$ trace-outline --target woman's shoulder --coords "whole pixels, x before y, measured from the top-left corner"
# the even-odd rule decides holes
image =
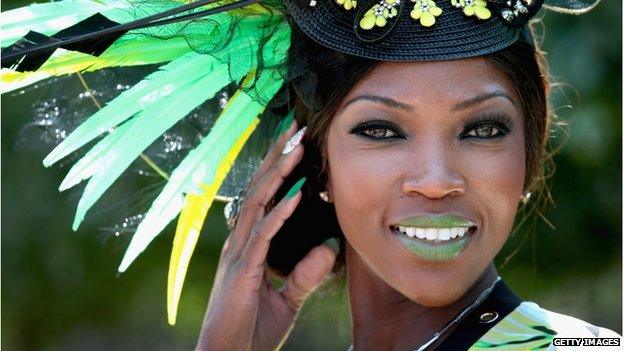
[[[480,350],[496,348],[507,350],[556,350],[552,343],[554,338],[620,338],[621,336],[609,328],[600,327],[574,317],[548,310],[531,301],[522,301],[514,310],[503,318],[477,341],[469,350]],[[605,351],[610,348],[600,348]]]

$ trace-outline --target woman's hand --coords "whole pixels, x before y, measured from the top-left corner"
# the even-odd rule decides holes
[[[301,191],[289,192],[269,213],[264,210],[287,175],[303,157],[303,146],[299,145],[286,155],[281,153],[288,139],[295,133],[297,126],[296,121],[277,141],[265,158],[261,166],[252,178],[236,224],[223,246],[216,275],[198,343],[197,350],[276,350],[286,338],[305,299],[318,287],[334,265],[336,253],[326,245],[316,246],[297,264],[281,289],[275,289],[270,283],[268,276],[266,258],[271,239],[294,210],[301,199]]]

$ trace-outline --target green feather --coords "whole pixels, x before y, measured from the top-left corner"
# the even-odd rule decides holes
[[[104,138],[93,147],[75,164],[72,167],[64,179],[59,187],[59,191],[63,191],[72,187],[84,180],[89,178],[101,170],[103,163],[101,160],[102,155],[106,155],[109,151],[125,134],[129,128],[135,121],[134,118],[126,123],[122,124],[113,131],[105,138]]]
[[[131,2],[123,0],[108,0],[104,1],[84,0],[64,0],[62,1],[34,4],[9,11],[3,12],[1,29],[3,35],[0,41],[2,48],[10,45],[18,40],[30,31],[35,31],[47,35],[51,35],[61,30],[77,23],[96,13],[101,13],[113,20],[127,22],[134,19],[131,10]]]
[[[184,86],[197,81],[201,77],[187,72],[202,72],[204,77],[212,72],[210,68],[225,66],[209,55],[203,55],[191,52],[171,62],[145,78],[130,89],[121,94],[102,109],[97,112],[78,127],[45,158],[43,162],[46,167],[51,165],[88,143],[103,133],[109,130],[163,98],[168,96]]]
[[[110,67],[145,65],[168,62],[182,56],[192,51],[185,39],[177,37],[166,40],[136,34],[123,36],[105,52],[101,56],[97,57],[77,52],[60,50],[39,69],[35,72],[15,72],[4,69],[0,75],[1,85],[0,90],[4,93],[18,89],[46,78],[79,72],[88,72]]]
[[[93,71],[108,67],[131,66],[168,62],[192,50],[200,52],[216,52],[220,50],[227,32],[234,22],[234,18],[240,19],[244,11],[240,10],[229,13],[214,14],[210,19],[199,22],[186,22],[174,23],[158,27],[131,31],[120,38],[99,57],[61,49],[56,51],[46,63],[35,72],[15,72],[3,69],[0,75],[1,86],[0,92],[4,93],[15,90],[53,76],[85,71]],[[113,21],[124,23],[182,5],[182,1],[172,0],[161,0],[148,4],[140,2],[138,7],[133,1],[117,0],[96,1],[88,0],[64,0],[57,2],[32,5],[3,13],[3,19],[9,19],[2,22],[2,46],[5,47],[15,42],[31,30],[47,35],[51,35],[80,21],[96,13],[101,13]],[[210,8],[219,4],[212,4],[202,8]],[[259,22],[245,20],[242,22]]]
[[[190,152],[175,170],[166,186],[155,200],[135,233],[118,270],[123,273],[134,260],[164,228],[171,221],[178,215],[184,205],[184,193],[198,192],[200,184],[208,184],[213,182],[217,167],[239,137],[250,126],[265,107],[240,90],[230,100],[209,134],[203,139],[197,147]],[[259,90],[263,91],[264,97],[271,98],[279,89],[284,82],[280,79],[276,79],[272,76],[275,72],[268,70],[263,72],[256,83]]]
[[[130,66],[161,63],[167,62],[179,57],[191,51],[200,49],[197,43],[201,43],[202,52],[209,51],[220,52],[216,48],[222,45],[227,30],[233,23],[234,15],[227,13],[223,13],[212,16],[210,21],[205,21],[200,24],[194,23],[176,23],[163,26],[157,29],[151,28],[130,32],[120,38],[103,53],[97,57],[78,52],[63,50],[57,50],[45,64],[35,72],[16,72],[3,69],[0,75],[1,86],[0,92],[4,93],[18,89],[49,77],[85,71],[93,71],[109,67]],[[141,8],[141,14],[133,13],[133,16],[146,16],[180,4],[174,1],[170,2],[160,1],[158,7],[149,6],[145,9]],[[126,22],[133,19],[126,10],[109,9],[103,13],[108,17],[120,22]],[[28,25],[18,26],[14,24],[13,32],[23,34],[34,27]],[[44,34],[53,34],[62,28],[56,28]],[[247,22],[252,22],[258,25],[257,21],[244,20]],[[66,0],[70,6],[74,0]],[[243,71],[241,75],[245,74],[249,69]],[[250,51],[247,46],[243,51]],[[21,36],[14,36],[16,40]]]
[[[135,259],[164,228],[170,222],[179,214],[184,205],[184,193],[197,193],[201,184],[210,184],[214,181],[215,173],[220,162],[226,155],[238,138],[254,120],[266,108],[259,101],[269,102],[282,85],[284,73],[278,70],[266,69],[260,75],[253,91],[256,95],[252,97],[239,90],[237,94],[230,99],[226,108],[221,114],[208,136],[204,138],[196,148],[191,151],[174,171],[165,187],[155,200],[135,233],[118,269],[119,272],[124,272]],[[284,25],[279,28],[267,42],[263,55],[264,62],[276,63],[283,62],[287,54],[290,43],[290,27]],[[248,80],[243,81],[244,88]]]
[[[172,61],[192,51],[186,41],[182,38],[177,37],[166,40],[138,34],[133,34],[124,36],[111,46],[108,50],[98,57],[76,52],[66,52],[47,62],[40,70],[54,72],[53,75],[58,75],[80,71],[93,71],[109,67],[143,65]],[[73,69],[68,72],[62,72],[67,67],[84,67],[79,70]]]
[[[79,202],[77,212],[74,220],[73,229],[77,229],[87,211],[138,156],[156,139],[196,107],[208,99],[212,98],[218,91],[231,82],[227,66],[216,63],[214,69],[204,68],[211,73],[204,76],[196,82],[192,82],[178,88],[165,97],[158,99],[133,118],[132,123],[115,144],[110,146],[105,153],[100,154],[97,161],[101,163],[97,171],[90,179]],[[112,134],[106,137],[117,138]]]

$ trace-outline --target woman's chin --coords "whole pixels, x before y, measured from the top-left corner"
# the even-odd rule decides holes
[[[412,301],[420,305],[428,307],[441,307],[449,305],[455,302],[462,296],[461,292],[451,294],[447,292],[437,294],[431,293],[434,291],[430,290],[422,289],[422,291],[414,292],[408,292],[408,294],[403,294]]]
[[[389,275],[386,274],[382,279],[388,287],[417,304],[428,307],[441,307],[449,305],[460,299],[470,288],[471,283],[451,275],[443,277],[438,276],[439,279],[432,279],[426,276],[431,272],[421,272],[421,274],[402,274],[400,277],[395,274]],[[415,276],[419,276],[424,278],[415,278]]]

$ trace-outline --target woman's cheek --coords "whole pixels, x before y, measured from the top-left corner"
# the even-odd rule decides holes
[[[356,152],[351,152],[347,149],[343,149],[336,153],[335,162],[330,163],[332,187],[335,199],[346,201],[351,206],[361,206],[366,207],[370,203],[374,203],[380,200],[379,196],[386,192],[380,190],[387,186],[386,179],[391,168],[387,161],[385,161],[374,153]],[[332,164],[337,165],[332,168]]]
[[[338,143],[333,148],[328,160],[330,172],[330,192],[333,198],[339,222],[346,236],[351,232],[361,232],[377,228],[383,222],[383,205],[388,201],[387,197],[392,193],[391,189],[393,185],[391,178],[393,174],[393,163],[391,153],[379,150],[364,150],[347,143]]]
[[[512,227],[523,190],[525,174],[525,162],[524,147],[522,141],[506,149],[471,154],[465,162],[466,168],[465,172],[468,185],[468,191],[466,195],[472,194],[473,201],[480,204],[485,212],[483,216],[484,227],[500,238],[500,247],[504,244]]]

